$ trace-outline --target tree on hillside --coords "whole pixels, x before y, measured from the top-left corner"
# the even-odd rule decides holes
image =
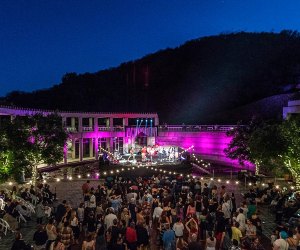
[[[15,177],[19,177],[22,171],[26,170],[31,172],[33,184],[35,184],[37,176],[37,166],[40,164],[46,164],[51,165],[56,164],[64,158],[62,153],[68,136],[62,125],[62,120],[60,116],[56,114],[43,115],[41,114],[37,114],[33,116],[21,117],[17,117],[5,127],[1,128],[1,133],[0,137],[3,144],[4,153],[1,154],[0,164],[5,167],[4,175],[0,177],[3,181],[11,176]]]

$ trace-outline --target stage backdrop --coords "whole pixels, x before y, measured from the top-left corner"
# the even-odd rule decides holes
[[[220,132],[216,131],[210,132],[180,132],[178,131],[174,132],[164,131],[159,133],[156,139],[156,143],[161,146],[166,145],[172,145],[181,147],[185,149],[191,147],[193,144],[194,148],[194,153],[200,155],[202,159],[211,162],[217,163],[221,165],[227,166],[231,166],[236,168],[254,170],[254,165],[249,163],[245,166],[241,166],[238,161],[232,160],[226,157],[224,150],[230,142],[231,138],[226,136],[226,132]]]

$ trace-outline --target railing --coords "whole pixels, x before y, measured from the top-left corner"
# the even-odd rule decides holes
[[[77,129],[74,127],[66,127],[67,132],[77,132]]]
[[[159,132],[193,132],[206,131],[225,132],[231,130],[237,126],[235,125],[163,125],[158,127]]]
[[[82,127],[82,131],[85,132],[89,131],[93,131],[93,127],[87,126],[89,127]]]
[[[110,127],[106,127],[102,126],[104,127],[98,127],[98,131],[112,131],[110,130],[115,131],[124,131],[125,130],[124,127],[120,126],[116,126],[111,128]]]
[[[205,131],[226,132],[236,127],[236,125],[161,125],[159,126],[158,127],[158,131],[161,132],[194,132]],[[97,131],[114,131],[116,132],[121,131],[125,131],[125,128],[122,126],[106,127],[108,126],[99,126]],[[90,126],[83,126],[82,129],[83,132],[87,132],[95,130],[94,129],[94,128]],[[76,127],[66,127],[67,131],[73,133],[74,133],[78,132]],[[139,129],[143,129],[145,127],[139,127]],[[153,126],[153,130],[155,130]]]
[[[98,131],[110,131],[110,127],[103,126],[99,126],[101,127],[98,127]]]

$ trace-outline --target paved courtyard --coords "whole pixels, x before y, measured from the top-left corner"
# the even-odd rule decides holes
[[[71,180],[56,182],[51,182],[49,183],[53,192],[56,191],[57,195],[57,200],[54,205],[55,206],[63,200],[66,199],[70,203],[72,207],[76,208],[82,200],[82,195],[81,186],[86,180],[80,179],[82,180]],[[274,222],[274,215],[268,211],[268,207],[264,206],[259,206],[258,208],[260,216],[263,222],[263,235],[264,233],[263,242],[267,250],[272,248],[267,248],[269,245],[269,238],[276,225]],[[26,242],[32,242],[33,235],[36,229],[36,223],[34,219],[26,224],[22,223],[21,226],[21,232]],[[241,194],[245,192],[245,188],[242,184],[236,185],[234,180],[230,182],[234,184],[226,184],[229,192],[235,192],[236,196],[237,204],[237,207],[242,199]],[[8,235],[3,237],[0,241],[0,249],[10,249],[12,245],[14,239],[14,235],[9,231]],[[103,182],[100,180],[91,180],[91,185],[96,187]],[[74,249],[81,249],[78,245],[71,248]],[[220,183],[215,183],[219,186],[223,184]],[[201,181],[204,183],[205,180]]]

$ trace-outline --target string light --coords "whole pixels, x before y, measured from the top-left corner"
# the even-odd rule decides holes
[[[202,164],[201,165],[206,168],[211,165],[209,164],[211,163],[205,163],[201,158],[200,160],[194,155],[196,154],[192,154],[192,156],[198,164],[198,167],[201,161]]]
[[[185,149],[177,155],[179,155],[179,156],[184,153],[194,148],[193,144],[192,146],[188,147],[190,148]]]
[[[79,180],[81,177],[81,175],[78,175]]]
[[[56,181],[59,182],[60,180],[60,178],[57,178]]]

